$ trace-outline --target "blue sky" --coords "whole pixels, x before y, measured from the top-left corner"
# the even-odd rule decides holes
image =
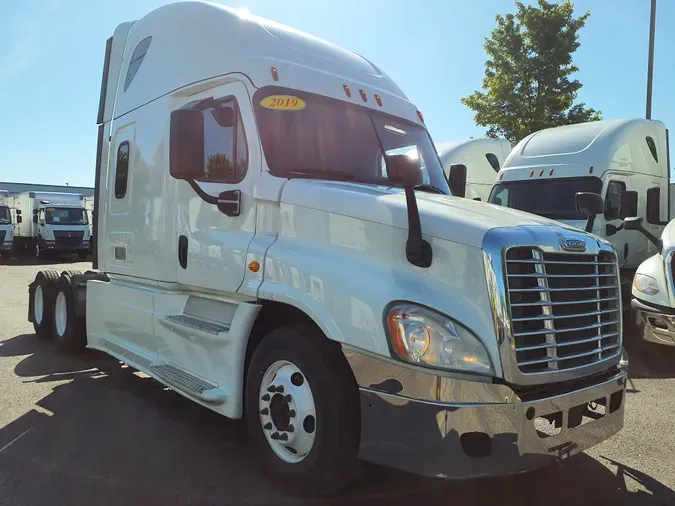
[[[96,116],[105,41],[120,22],[137,19],[166,0],[23,0],[3,3],[0,30],[0,180],[93,186],[96,139]],[[495,25],[494,14],[515,10],[510,0],[290,0],[224,0],[220,3],[246,8],[253,13],[301,29],[363,55],[385,70],[424,113],[427,124],[435,142],[482,136],[485,130],[474,125],[472,113],[459,100],[481,85],[485,59],[483,39]],[[591,16],[581,34],[581,46],[575,57],[583,87],[578,99],[603,112],[605,118],[644,117],[650,0],[576,0],[577,13],[591,10]],[[653,117],[675,126],[675,100],[671,98],[670,84],[675,76],[669,51],[675,44],[675,31],[667,25],[675,18],[675,1],[659,0],[657,12]]]

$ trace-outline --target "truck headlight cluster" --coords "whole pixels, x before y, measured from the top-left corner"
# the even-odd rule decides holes
[[[422,306],[410,303],[401,303],[393,306],[388,311],[386,320],[393,350],[400,359],[418,365],[488,375],[493,373],[493,368],[487,351],[479,339],[462,326],[443,315]]]
[[[636,290],[651,296],[655,295],[659,293],[659,289],[657,281],[653,277],[646,275],[637,273],[634,277],[633,284]]]

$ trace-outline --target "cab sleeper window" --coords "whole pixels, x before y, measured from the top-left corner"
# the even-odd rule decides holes
[[[246,175],[248,164],[248,148],[241,118],[236,102],[228,101],[217,105],[217,107],[204,110],[204,157],[205,163],[204,176],[199,180],[232,184],[241,182]]]
[[[651,153],[655,161],[658,163],[658,154],[655,142],[653,138],[649,136],[646,137],[646,142]]]
[[[126,195],[127,189],[129,165],[130,145],[128,141],[124,141],[119,146],[117,152],[116,165],[114,190],[116,199],[123,199]]]
[[[496,155],[492,153],[486,153],[486,158],[492,167],[496,172],[499,172],[500,166],[500,164],[498,159]]]

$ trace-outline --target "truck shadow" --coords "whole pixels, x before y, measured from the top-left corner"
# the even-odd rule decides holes
[[[14,368],[17,377],[8,380],[53,385],[50,393],[36,403],[36,408],[0,429],[0,480],[16,503],[53,504],[56,497],[61,504],[216,504],[316,504],[387,505],[431,504],[512,505],[534,504],[655,505],[675,500],[675,492],[644,473],[609,459],[602,463],[586,455],[574,457],[562,467],[552,467],[519,476],[458,482],[423,478],[365,463],[359,481],[337,497],[318,499],[302,499],[285,496],[277,486],[261,475],[243,423],[226,419],[189,401],[109,357],[95,352],[68,356],[61,355],[52,342],[39,341],[34,335],[21,335],[1,343],[0,358],[25,356]]]

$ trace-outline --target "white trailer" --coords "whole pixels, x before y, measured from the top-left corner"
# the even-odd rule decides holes
[[[301,32],[216,4],[178,1],[156,9],[139,20],[121,24],[107,43],[100,103],[94,217],[95,269],[83,274],[40,271],[30,286],[29,318],[38,334],[53,338],[65,350],[96,349],[114,356],[199,404],[229,418],[245,418],[261,465],[293,491],[328,493],[344,486],[357,471],[357,457],[427,475],[462,477],[517,473],[566,458],[610,437],[622,428],[626,371],[622,356],[621,318],[616,253],[608,242],[546,219],[452,196],[434,146],[418,111],[390,78],[369,60]],[[545,280],[538,266],[546,266],[551,274]],[[541,427],[558,427],[552,433],[540,434]]]
[[[5,261],[11,256],[13,240],[13,233],[12,216],[9,195],[7,190],[0,190],[0,255]]]
[[[505,139],[478,138],[458,141],[443,142],[436,145],[437,150],[446,175],[450,175],[451,166],[455,164],[464,164],[467,168],[466,197],[474,200],[487,201],[497,174],[511,150],[511,143]]]
[[[39,192],[25,192],[13,197],[13,204],[15,216],[14,234],[16,250],[21,253],[31,253],[39,258],[48,253],[77,253],[82,259],[87,257],[90,247],[90,237],[89,222],[82,195],[73,193]]]
[[[663,123],[655,120],[633,119],[591,122],[543,130],[529,135],[515,146],[503,165],[490,195],[489,202],[529,212],[556,220],[580,229],[586,226],[586,216],[576,209],[574,195],[578,192],[590,192],[600,194],[605,202],[605,211],[595,219],[592,232],[610,241],[618,252],[620,269],[626,270],[627,279],[632,280],[634,269],[656,251],[643,235],[626,231],[622,226],[622,218],[629,216],[647,217],[647,195],[660,202],[661,216],[652,217],[644,225],[658,237],[671,214],[670,197],[668,133]]]

